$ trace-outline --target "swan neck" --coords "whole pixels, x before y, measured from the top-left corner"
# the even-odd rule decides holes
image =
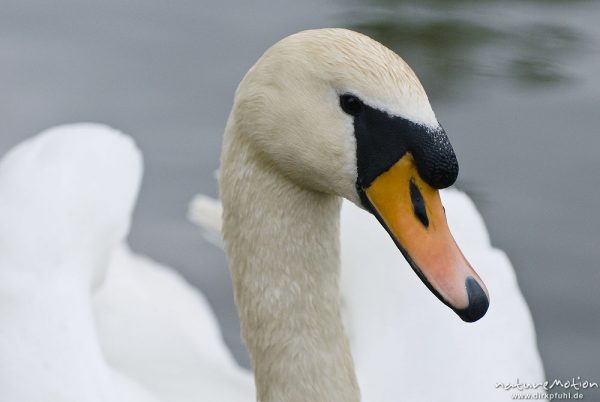
[[[222,158],[220,187],[224,210],[223,231],[243,337],[251,358],[257,389],[257,399],[262,402],[302,401],[353,402],[360,398],[348,342],[341,319],[339,282],[340,260],[339,228],[340,198],[306,189],[280,174],[275,166],[244,142],[243,137],[229,129],[226,135]]]

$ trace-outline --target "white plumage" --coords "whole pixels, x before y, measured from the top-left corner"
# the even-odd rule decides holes
[[[91,294],[93,287],[102,281],[111,250],[125,238],[141,176],[141,156],[130,139],[113,130],[98,125],[72,125],[49,130],[19,145],[5,156],[0,167],[0,400],[15,402],[62,401],[94,402],[107,401],[149,402],[157,400],[135,383],[107,365],[100,347],[92,313]]]
[[[255,373],[260,392],[269,400],[299,400],[309,391],[315,400],[359,400],[353,367],[365,401],[510,401],[511,394],[495,388],[496,382],[544,380],[532,320],[506,255],[492,247],[483,221],[467,196],[453,189],[442,192],[450,227],[467,257],[477,266],[493,297],[488,316],[476,324],[465,324],[427,292],[384,231],[369,214],[346,202],[342,210],[341,289],[344,324],[339,315],[337,217],[340,196],[361,203],[356,192],[356,159],[352,120],[341,112],[332,85],[351,86],[367,100],[419,122],[436,120],[417,78],[398,56],[362,35],[343,30],[324,30],[301,33],[275,45],[246,77],[239,90],[226,135],[222,189],[228,207],[229,253],[245,336],[260,372]],[[141,156],[130,139],[106,127],[88,124],[55,128],[18,146],[3,159],[0,170],[0,397],[12,401],[137,401],[252,401],[255,390],[249,373],[239,368],[222,341],[217,324],[203,297],[171,269],[130,252],[124,242],[141,176]],[[221,225],[219,204],[202,197],[190,214],[218,242]],[[281,72],[292,57],[298,67]],[[281,115],[298,124],[282,126]],[[339,45],[333,52],[321,42]],[[345,332],[349,337],[353,360],[347,346]],[[308,111],[312,119],[301,118]]]

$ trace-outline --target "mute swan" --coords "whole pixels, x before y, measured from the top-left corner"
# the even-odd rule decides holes
[[[114,401],[152,402],[157,400],[135,383],[107,365],[100,349],[91,308],[91,290],[100,281],[111,249],[123,239],[128,229],[129,219],[140,182],[141,160],[139,153],[130,140],[105,127],[89,125],[74,125],[55,128],[21,144],[11,151],[0,163],[0,299],[0,400],[19,402],[50,401],[83,401],[87,402]]]
[[[436,119],[418,79],[398,55],[368,37],[345,29],[308,30],[285,38],[270,48],[248,72],[237,89],[226,130],[221,158],[220,193],[223,204],[223,234],[244,340],[251,358],[258,400],[262,402],[285,401],[359,401],[360,397],[354,366],[341,315],[339,282],[340,252],[339,214],[341,196],[370,211],[381,222],[424,284],[445,304],[454,310],[464,321],[477,321],[488,309],[487,289],[456,245],[448,229],[437,189],[453,184],[459,169],[448,138]],[[410,308],[418,311],[422,307],[411,299]],[[404,362],[408,367],[422,362]],[[429,331],[439,330],[432,322]]]
[[[331,108],[331,104],[316,104],[324,110],[313,110],[315,122],[289,119],[290,116],[301,116],[312,108],[301,100],[292,99],[286,104],[277,104],[277,98],[265,101],[261,92],[265,88],[252,81],[250,72],[239,90],[228,127],[223,166],[222,190],[224,195],[229,191],[240,198],[235,201],[265,201],[270,189],[282,205],[273,205],[274,199],[265,205],[245,203],[237,204],[243,208],[226,210],[225,217],[225,237],[232,236],[227,240],[230,257],[240,262],[244,250],[232,250],[232,243],[249,247],[245,250],[252,258],[244,263],[260,261],[265,265],[253,267],[252,263],[244,268],[260,268],[265,271],[262,276],[242,277],[234,277],[237,287],[237,301],[242,317],[248,347],[253,354],[259,397],[261,401],[278,400],[358,400],[358,391],[354,377],[352,362],[343,331],[339,310],[337,282],[337,266],[339,261],[334,254],[338,250],[336,234],[337,230],[336,212],[340,203],[331,194],[318,194],[314,189],[323,190],[328,184],[335,193],[345,196],[360,205],[369,201],[368,180],[372,179],[377,191],[381,189],[380,180],[371,176],[379,172],[369,171],[369,153],[358,157],[358,179],[356,175],[356,158],[352,157],[354,150],[353,136],[345,137],[346,133],[352,134],[353,124],[345,122],[346,116],[342,117]],[[188,348],[196,353],[190,361],[197,357],[208,360],[207,369],[214,363],[215,380],[219,381],[222,393],[235,386],[240,393],[252,390],[244,373],[238,372],[228,356],[220,352],[202,351],[197,340],[181,338],[184,334],[204,332],[201,325],[196,327],[183,319],[165,319],[174,312],[168,308],[155,314],[143,315],[143,310],[133,315],[142,322],[149,316],[148,329],[156,328],[151,322],[156,316],[167,322],[180,324],[186,329],[171,332],[168,328],[159,328],[159,332],[164,330],[167,336],[149,337],[148,343],[140,342],[141,337],[126,340],[124,344],[139,342],[146,345],[160,346],[150,358],[148,366],[157,358],[165,358],[170,365],[167,370],[153,367],[143,367],[136,363],[128,367],[133,371],[138,370],[139,377],[128,373],[142,384],[153,381],[157,390],[153,389],[156,394],[177,392],[176,388],[161,387],[160,380],[177,381],[184,375],[187,381],[194,379],[185,371],[194,372],[196,363],[177,365],[188,360],[181,352]],[[434,227],[440,216],[435,194],[418,176],[418,172],[437,187],[453,181],[452,173],[444,174],[455,169],[451,160],[451,148],[443,143],[440,147],[433,147],[437,155],[443,154],[440,160],[449,162],[449,168],[436,169],[439,165],[434,163],[415,161],[417,169],[412,168],[415,183],[406,182],[408,190],[414,186],[418,189],[409,191],[407,200],[411,207],[407,211],[414,214],[414,221],[425,226],[425,221]],[[464,320],[478,319],[487,309],[487,298],[483,284],[461,257],[459,266],[454,267],[458,271],[456,276],[463,286],[454,287],[434,272],[429,280],[440,298],[455,309]],[[302,57],[303,52],[327,53],[327,45],[333,38],[337,44],[366,45],[369,51],[389,62],[400,63],[403,69],[409,69],[382,47],[357,34],[342,30],[325,30],[301,33],[279,43],[280,48],[271,49],[270,53],[283,58],[280,62],[286,63],[288,57]],[[121,290],[135,294],[137,285],[141,290],[135,300],[152,303],[144,294],[144,287],[168,296],[187,287],[176,278],[164,273],[165,269],[128,254],[127,249],[118,249],[113,256],[113,267],[121,265],[131,270],[130,283]],[[369,88],[359,87],[354,89],[356,94],[360,94],[374,106],[379,101],[386,102],[392,112],[396,106],[402,115],[418,122],[433,124],[435,118],[430,110],[426,97],[410,70],[402,70],[407,74],[401,78],[409,81],[408,90],[414,98],[412,103],[405,103],[406,99],[395,99],[393,92],[403,88],[392,88],[388,94],[369,98]],[[146,353],[145,347],[120,349],[119,342],[111,343],[110,337],[115,335],[109,327],[120,328],[128,323],[119,320],[111,323],[111,306],[117,305],[120,295],[104,288],[99,291],[95,301],[101,300],[96,307],[100,336],[106,349],[113,348],[114,358],[126,365],[130,363],[129,358],[140,359],[139,353]],[[89,293],[83,292],[84,297],[67,295],[70,300],[81,301],[85,311],[84,327],[88,329],[82,339],[89,340],[83,350],[94,350],[92,361],[101,360],[97,370],[92,366],[91,372],[77,375],[92,379],[95,373],[99,373],[98,378],[106,377],[106,372],[119,376],[104,363],[93,341],[89,323]],[[320,78],[308,74],[308,80],[303,80],[307,85],[304,89],[293,80],[289,88],[287,82],[272,82],[269,90],[282,91],[284,96],[291,89],[300,89],[300,97],[320,94],[328,89],[329,82],[314,83],[310,79]],[[269,142],[274,132],[246,132],[247,136],[236,137],[242,133],[235,131],[241,127],[267,127],[274,116],[285,122],[295,121],[299,126],[285,128],[282,132],[282,143]],[[371,351],[355,351],[360,384],[370,391],[363,391],[369,401],[375,390],[362,373],[363,367],[367,367]],[[134,396],[116,397],[100,398],[110,393],[99,393],[96,400],[134,400],[138,397],[152,399],[149,395],[131,381],[121,378],[126,385],[137,392]],[[185,303],[177,307],[192,314],[204,317],[205,312],[199,307],[202,301],[190,292],[189,297],[184,296]],[[257,218],[265,227],[253,227],[251,232],[232,224],[233,218]],[[349,317],[348,326],[353,339],[360,335],[360,329],[353,328],[360,320],[360,312]],[[302,130],[307,123],[321,130],[332,129],[330,133],[317,130],[312,134],[322,133],[324,138],[311,138],[309,133]],[[372,195],[371,201],[386,211],[389,206],[378,192]],[[346,97],[343,101],[345,111],[356,112],[355,98]],[[396,174],[408,165],[410,170],[411,158],[403,159],[403,164],[395,164],[389,172]],[[332,56],[343,56],[335,52],[348,52],[348,56],[361,56],[360,50],[343,48],[334,50]],[[282,248],[260,249],[260,242],[267,241],[277,245],[279,241],[286,246]],[[332,71],[340,60],[317,60]],[[370,332],[372,341],[379,342],[377,335],[368,327],[363,329],[363,339]],[[198,395],[177,395],[173,400],[198,400]],[[258,102],[243,106],[244,96],[257,96]],[[277,280],[290,283],[290,288],[274,289],[272,285],[278,285]],[[408,252],[419,254],[418,245],[412,244],[408,238]],[[321,212],[317,222],[305,222],[303,218],[314,218],[312,212]],[[367,182],[356,182],[368,188],[364,195],[360,193],[366,188],[354,187],[354,181],[362,178]],[[411,298],[410,303],[413,313],[423,307]],[[315,71],[303,71],[307,67],[299,59],[300,76]],[[268,66],[282,72],[283,79],[287,78],[284,68],[277,64]],[[398,222],[386,221],[385,216],[380,218],[395,230],[398,229]],[[250,166],[238,165],[238,158],[255,162]],[[419,367],[420,361],[403,362],[406,367]],[[209,319],[206,332],[213,338],[215,334],[210,328],[214,326]],[[299,261],[303,262],[304,272],[292,270]],[[422,150],[413,149],[414,144],[405,144],[417,157]],[[386,79],[375,73],[371,76],[365,71],[370,80]],[[314,239],[310,234],[319,235],[330,234],[331,238]],[[227,181],[232,179],[238,187],[227,189]],[[311,275],[319,272],[322,283],[318,283]],[[429,332],[435,331],[436,322],[428,323]],[[236,148],[241,149],[241,154],[234,153],[227,155],[227,149],[231,151]],[[393,400],[391,391],[384,393],[385,400]],[[271,236],[243,238],[252,233]],[[263,314],[273,315],[274,321],[265,321]],[[261,66],[257,65],[252,71],[261,76]],[[306,145],[306,154],[299,152],[299,145]],[[311,206],[323,207],[321,211],[310,211]],[[340,57],[341,62],[346,64],[351,61],[346,57]],[[337,106],[337,96],[327,99]],[[327,118],[332,118],[330,124],[319,125]],[[282,221],[269,220],[271,213]],[[258,144],[263,146],[260,153],[253,147]],[[438,129],[435,139],[444,139]],[[421,262],[431,263],[426,257],[419,257]],[[401,390],[396,395],[409,400]],[[287,106],[300,106],[299,110],[287,109]],[[287,137],[292,134],[300,134],[299,139]],[[85,288],[85,280],[79,283],[79,289]],[[216,378],[219,373],[225,373],[226,378]],[[248,210],[249,205],[257,207],[257,211]],[[362,266],[363,273],[368,276],[369,270]],[[16,282],[10,276],[4,283]],[[183,341],[182,348],[172,342]],[[321,342],[325,340],[329,341],[326,349]],[[375,59],[374,68],[382,68]],[[427,357],[423,359],[427,365],[432,361]],[[106,259],[99,252],[98,261]],[[228,166],[227,157],[235,161]],[[283,309],[290,315],[279,315]],[[283,243],[292,238],[296,243]],[[48,343],[48,351],[56,346]],[[152,305],[156,308],[161,306],[155,301]],[[60,339],[51,337],[50,341],[56,342]],[[251,192],[243,191],[254,185]],[[374,376],[380,375],[381,370],[376,370]],[[338,78],[347,79],[342,72]],[[70,391],[86,389],[74,387]],[[287,50],[293,50],[292,55],[286,54]],[[343,365],[334,365],[339,359]],[[294,198],[302,194],[303,200]],[[387,372],[386,382],[392,373]],[[107,388],[116,387],[111,382]],[[353,302],[360,305],[360,298]],[[239,268],[232,264],[234,272]],[[283,262],[289,262],[280,266],[275,265]],[[170,283],[161,288],[161,283]],[[217,340],[210,345],[219,345]],[[300,39],[300,43],[294,43],[295,39]],[[309,188],[295,188],[301,185]],[[286,45],[292,45],[290,49],[286,49]],[[300,144],[303,139],[308,144]],[[122,284],[128,283],[126,277]],[[286,227],[290,222],[295,225]],[[392,248],[394,253],[398,254],[397,250]],[[266,108],[270,105],[279,107]],[[295,281],[288,281],[292,276]],[[400,317],[395,317],[401,324]],[[32,337],[29,342],[36,342]],[[244,183],[237,179],[249,181]],[[176,357],[170,358],[172,352]],[[268,59],[269,51],[264,58]],[[321,158],[328,155],[332,158]],[[306,247],[315,246],[312,250]],[[400,270],[405,267],[394,267]],[[331,285],[330,289],[323,285]],[[102,384],[109,383],[98,380]],[[241,222],[245,225],[251,222]],[[324,245],[318,240],[324,240]],[[278,259],[283,256],[288,259]],[[268,113],[274,114],[269,118]],[[397,161],[387,160],[392,163]]]

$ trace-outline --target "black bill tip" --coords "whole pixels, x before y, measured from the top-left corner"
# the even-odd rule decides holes
[[[489,305],[489,300],[487,295],[477,281],[472,277],[468,277],[465,282],[469,303],[469,305],[464,309],[456,309],[454,310],[464,322],[475,322],[484,316],[488,309]]]

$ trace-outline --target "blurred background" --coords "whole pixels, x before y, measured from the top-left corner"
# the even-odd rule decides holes
[[[419,75],[439,119],[453,142],[462,169],[457,186],[470,194],[484,216],[494,245],[505,250],[511,259],[536,325],[539,345],[549,379],[578,377],[600,381],[600,214],[597,207],[600,201],[600,2],[578,0],[470,1],[312,0],[271,2],[266,0],[206,2],[26,1],[0,1],[0,155],[22,140],[52,125],[89,120],[109,124],[134,137],[145,156],[145,177],[129,240],[133,249],[178,269],[186,278],[204,292],[217,315],[227,343],[243,366],[249,363],[239,338],[239,329],[224,254],[201,239],[200,232],[185,219],[188,202],[197,191],[217,196],[213,172],[218,166],[221,138],[235,89],[243,74],[270,45],[287,35],[303,29],[332,26],[349,28],[368,34],[399,53]]]

